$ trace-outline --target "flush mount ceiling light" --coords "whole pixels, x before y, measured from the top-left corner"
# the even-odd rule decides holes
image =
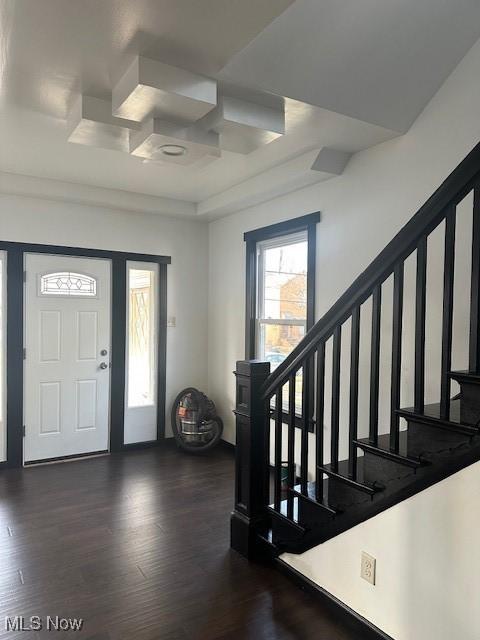
[[[187,152],[187,148],[181,145],[173,144],[165,144],[158,147],[158,151],[164,155],[171,157],[176,157],[185,155]]]
[[[158,119],[152,119],[144,124],[139,132],[135,132],[130,135],[130,153],[135,156],[152,160],[162,160],[170,163],[184,165],[191,165],[204,156],[220,157],[220,150],[218,144],[218,134],[198,128],[194,125],[187,126]]]

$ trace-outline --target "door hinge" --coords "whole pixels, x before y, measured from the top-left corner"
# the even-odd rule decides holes
[[[27,279],[27,272],[25,269],[23,272],[23,282],[26,283]]]
[[[23,348],[23,358],[25,361],[26,357],[26,348]]]
[[[24,438],[26,435],[26,427],[24,424],[22,428],[22,434]]]

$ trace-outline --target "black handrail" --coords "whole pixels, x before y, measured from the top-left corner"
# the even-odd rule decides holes
[[[355,309],[368,299],[375,287],[382,284],[393,272],[396,265],[406,259],[417,247],[419,240],[433,231],[446,215],[446,209],[459,203],[473,189],[473,183],[480,171],[480,142],[474,148],[419,210],[353,283],[329,310],[308,332],[300,343],[266,380],[262,388],[262,397],[268,400],[278,388],[286,383],[291,375],[297,371],[313,353],[321,340],[326,340],[334,333],[335,329],[346,321]]]

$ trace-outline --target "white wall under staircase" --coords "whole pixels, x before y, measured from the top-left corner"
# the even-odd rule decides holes
[[[386,511],[372,519],[300,555],[283,554],[282,559],[297,570],[338,598],[396,640],[478,640],[480,623],[480,549],[477,540],[480,527],[480,463],[477,463]],[[360,578],[360,562],[362,550],[377,559],[376,586],[372,585]]]

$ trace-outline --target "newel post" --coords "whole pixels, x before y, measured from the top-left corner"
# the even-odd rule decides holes
[[[231,548],[249,558],[253,558],[258,550],[257,534],[267,529],[267,515],[266,508],[268,504],[269,462],[268,419],[266,404],[261,397],[260,389],[270,373],[270,363],[254,360],[237,362],[235,374],[236,378],[236,452],[235,477],[235,506],[231,518]]]

